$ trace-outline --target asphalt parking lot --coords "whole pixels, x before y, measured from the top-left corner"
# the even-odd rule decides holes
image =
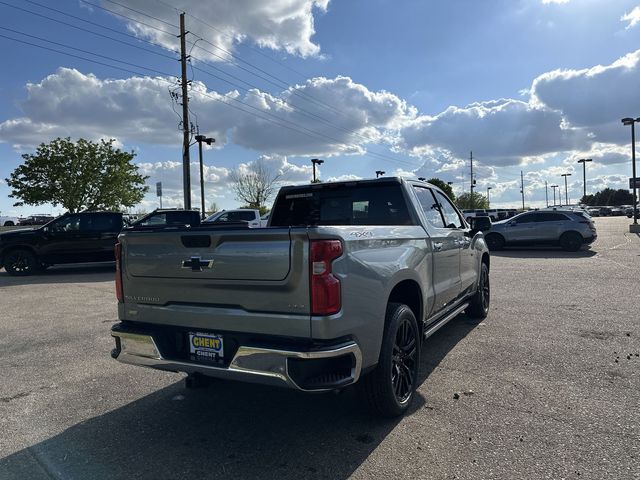
[[[16,278],[0,272],[0,479],[101,479],[282,478],[567,479],[640,479],[640,236],[628,233],[628,218],[596,218],[599,238],[592,248],[571,254],[550,248],[504,250],[491,256],[492,310],[485,322],[475,322],[461,315],[424,344],[419,395],[411,413],[401,420],[374,419],[363,410],[355,392],[310,396],[287,390],[219,381],[206,389],[186,390],[181,376],[119,364],[108,356],[113,342],[108,331],[116,316],[112,266],[56,267],[37,277]]]

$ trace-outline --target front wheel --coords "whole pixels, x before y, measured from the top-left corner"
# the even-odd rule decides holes
[[[31,251],[24,249],[15,249],[6,254],[4,261],[4,268],[10,275],[19,276],[23,276],[33,274],[38,269],[39,265],[38,259],[36,257]]]
[[[485,236],[485,241],[490,251],[495,251],[503,249],[505,244],[505,240],[503,236],[499,234],[495,233],[491,233]]]
[[[482,262],[480,273],[480,277],[478,281],[478,288],[476,292],[469,303],[469,305],[466,310],[466,314],[471,318],[482,319],[486,318],[488,314],[490,305],[490,288],[489,269],[486,263]]]
[[[367,402],[373,412],[386,417],[396,417],[405,413],[413,400],[417,386],[420,355],[421,339],[417,322],[415,316],[410,308],[405,304],[390,303],[387,307],[384,331],[378,365],[361,380],[361,388]]]

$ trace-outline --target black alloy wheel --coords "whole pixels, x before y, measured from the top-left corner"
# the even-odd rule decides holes
[[[482,262],[479,274],[478,287],[476,292],[471,299],[465,313],[470,317],[477,319],[483,319],[487,317],[490,306],[490,284],[489,269],[486,263]]]
[[[495,233],[491,233],[485,237],[485,241],[489,250],[494,251],[500,250],[504,248],[505,243],[505,239],[499,234]]]
[[[391,377],[394,393],[399,404],[404,404],[410,399],[414,391],[417,373],[417,348],[418,336],[413,324],[410,319],[403,319],[396,332],[395,341],[393,348]]]
[[[580,234],[573,232],[567,232],[561,236],[560,241],[560,245],[565,251],[569,251],[574,252],[580,250],[582,243],[582,237]]]
[[[389,303],[387,307],[383,337],[377,366],[360,380],[359,385],[364,400],[375,414],[386,417],[396,417],[405,413],[411,405],[418,383],[418,375],[420,362],[421,342],[420,330],[413,311],[406,304]]]
[[[4,268],[10,275],[21,276],[29,275],[35,272],[39,265],[35,255],[28,250],[22,249],[16,249],[6,254],[4,261]]]

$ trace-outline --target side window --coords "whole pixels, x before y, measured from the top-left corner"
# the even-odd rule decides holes
[[[432,194],[431,190],[427,188],[414,186],[414,190],[419,202],[425,214],[428,223],[435,228],[445,228],[444,220],[440,212],[440,209]]]
[[[251,211],[245,211],[241,212],[237,212],[237,220],[248,221],[254,221],[256,218],[255,213]]]
[[[558,213],[538,213],[537,216],[537,221],[540,222],[548,222],[563,221],[568,219],[565,215]]]
[[[220,222],[221,223],[228,222],[230,221],[229,217],[229,213],[225,213],[221,215],[215,220],[216,223]]]
[[[90,224],[90,228],[92,231],[103,232],[117,232],[120,226],[118,216],[101,214],[99,215],[91,215]]]
[[[69,232],[77,232],[80,228],[80,215],[69,215],[65,217],[52,223],[50,227],[50,231],[58,233]]]
[[[437,190],[436,192],[434,192],[440,206],[445,222],[447,228],[463,228],[463,224],[462,220],[454,207],[446,196]]]
[[[151,216],[146,219],[142,222],[139,224],[142,226],[153,226],[166,225],[167,222],[166,213],[159,213]]]
[[[526,214],[519,217],[516,220],[518,224],[523,223],[530,223],[535,222],[537,221],[536,214],[532,213],[530,214]]]

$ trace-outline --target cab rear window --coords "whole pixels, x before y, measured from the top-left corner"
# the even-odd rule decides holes
[[[381,185],[377,184],[329,184],[321,186],[305,187],[283,190],[279,195],[272,211],[271,226],[360,225],[408,225],[413,224],[400,184]]]

